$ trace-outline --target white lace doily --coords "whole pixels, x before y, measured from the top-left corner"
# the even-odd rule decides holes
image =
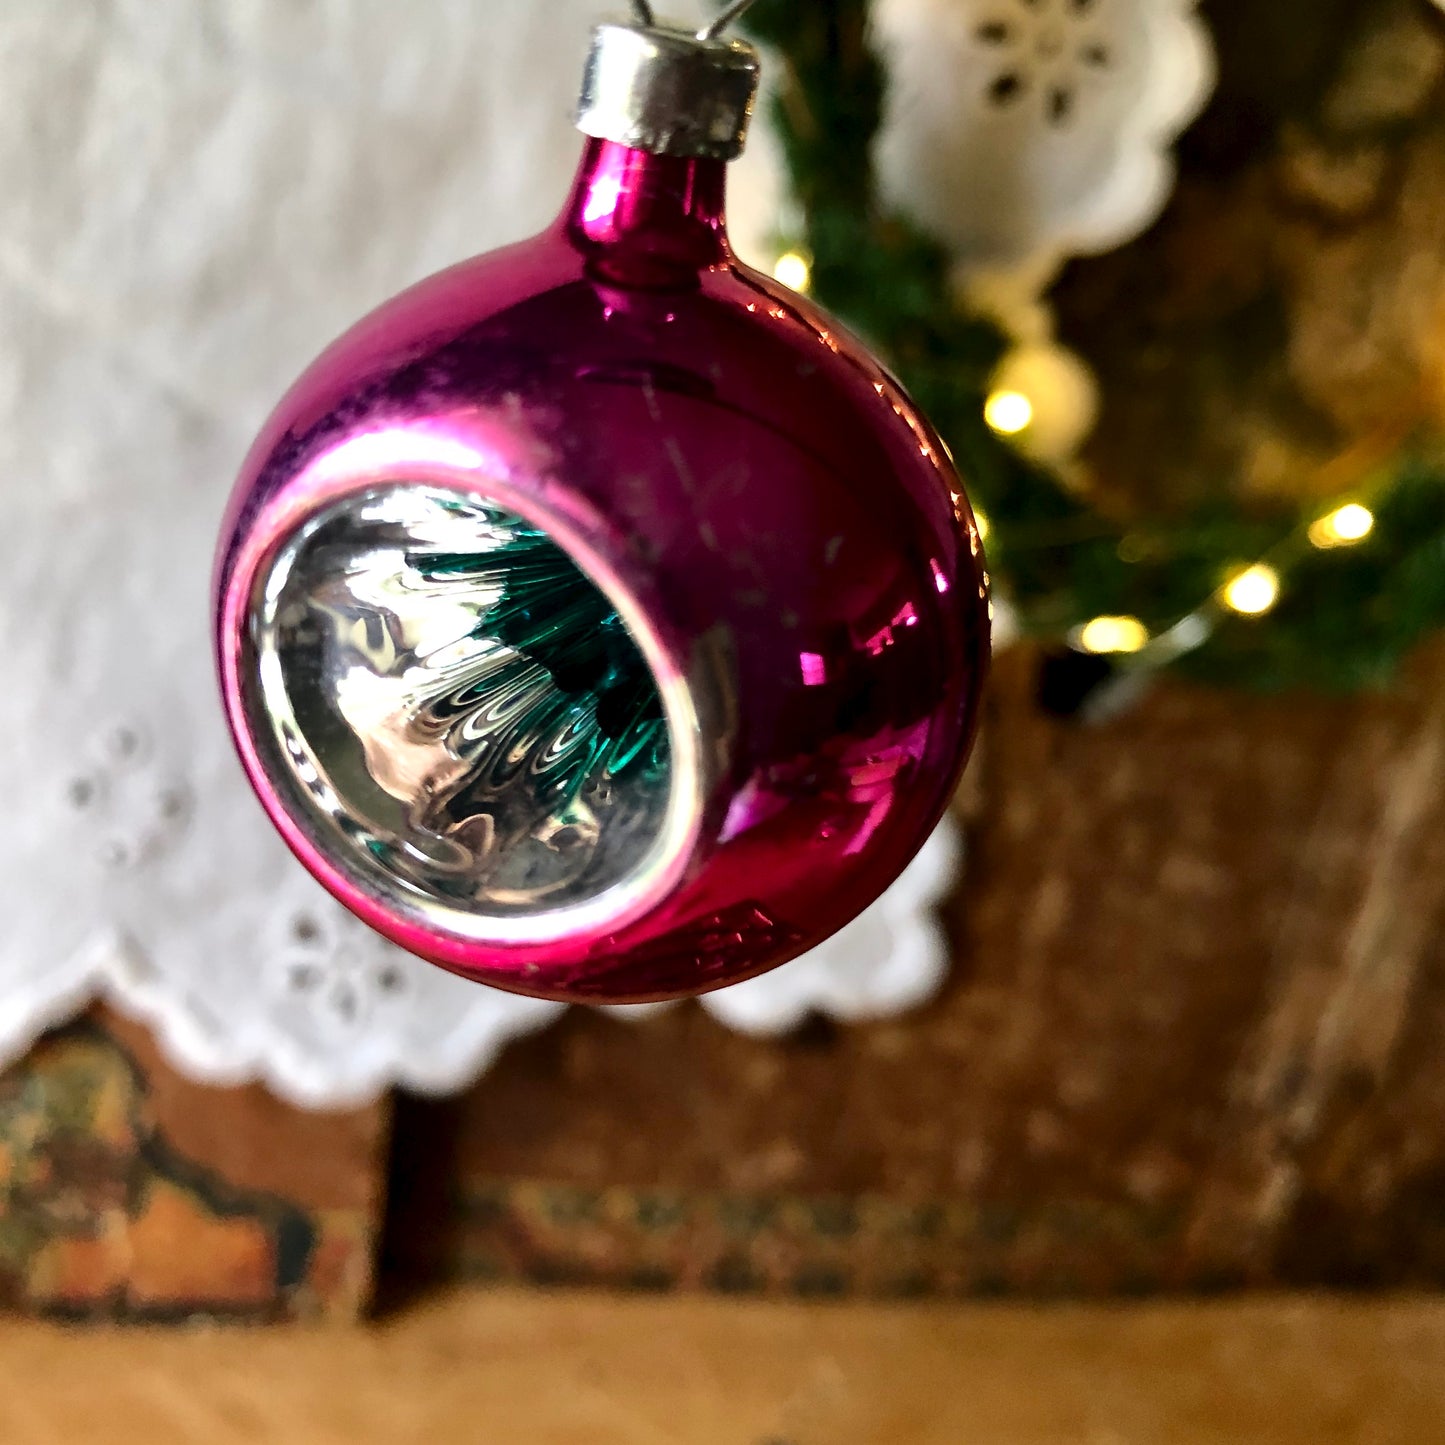
[[[261,1078],[283,1096],[312,1107],[352,1104],[394,1083],[437,1092],[466,1086],[510,1038],[554,1019],[557,1008],[471,986],[399,953],[344,914],[289,857],[246,789],[221,725],[208,653],[208,572],[219,513],[248,441],[281,388],[331,336],[386,295],[439,266],[541,227],[561,205],[580,147],[568,118],[594,0],[446,0],[402,11],[383,0],[152,3],[130,0],[80,7],[12,0],[0,9],[0,82],[8,121],[0,135],[0,443],[10,511],[0,537],[0,614],[9,644],[0,713],[9,766],[0,862],[6,927],[0,945],[0,1059],[8,1059],[99,992],[146,1018],[181,1067],[218,1084]],[[810,1006],[850,1016],[908,1006],[938,985],[945,957],[931,908],[952,877],[952,833],[944,831],[889,900],[818,956],[711,1007],[741,1025],[779,1027]],[[769,230],[777,207],[764,143],[743,170],[732,211],[743,243]]]
[[[1134,236],[1156,216],[1172,186],[1171,144],[1211,92],[1214,74],[1212,46],[1192,0],[877,0],[877,30],[891,64],[887,119],[876,148],[880,180],[890,201],[951,245],[968,271],[1023,273],[1041,282],[1065,256],[1106,250]]]

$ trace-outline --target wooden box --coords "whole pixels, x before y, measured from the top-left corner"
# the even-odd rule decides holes
[[[100,1008],[52,1033],[0,1078],[0,1305],[70,1318],[176,1320],[201,1315],[260,1321],[297,1318],[356,1319],[369,1303],[384,1192],[388,1109],[383,1105],[346,1114],[306,1114],[281,1104],[263,1089],[218,1090],[190,1083],[166,1064],[144,1029]]]

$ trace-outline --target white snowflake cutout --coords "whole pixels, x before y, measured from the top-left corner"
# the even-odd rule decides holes
[[[1192,0],[878,0],[874,19],[889,66],[889,100],[875,158],[887,200],[950,245],[968,272],[1024,272],[1044,276],[1066,256],[1112,249],[1153,221],[1172,187],[1170,146],[1213,89],[1213,49]]]

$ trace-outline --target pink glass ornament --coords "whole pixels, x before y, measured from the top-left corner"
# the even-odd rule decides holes
[[[224,524],[216,572],[217,649],[225,709],[248,774],[267,811],[301,861],[352,911],[406,949],[480,982],[544,997],[605,1002],[681,997],[736,982],[795,958],[852,920],[895,880],[940,819],[968,753],[989,650],[986,590],[978,533],[943,445],[885,368],[823,312],[731,255],[724,222],[725,161],[590,139],[562,216],[540,237],[453,267],[385,305],[330,348],[285,398],[248,457]]]

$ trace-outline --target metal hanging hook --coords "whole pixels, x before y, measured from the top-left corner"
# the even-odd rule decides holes
[[[735,0],[715,20],[698,32],[698,40],[706,42],[715,41],[754,4],[757,0]]]
[[[735,0],[714,20],[703,27],[697,33],[698,40],[706,43],[715,41],[754,4],[757,0]],[[647,28],[656,28],[655,12],[648,0],[630,0],[634,16],[638,25]]]

